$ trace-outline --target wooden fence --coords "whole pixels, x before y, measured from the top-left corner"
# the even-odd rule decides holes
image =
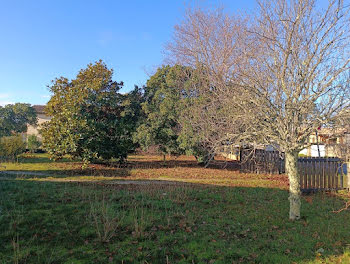
[[[339,158],[317,158],[307,157],[307,158],[298,158],[298,172],[300,176],[300,183],[301,191],[305,192],[316,191],[339,190],[349,188],[350,186],[347,186],[347,181],[346,166],[343,160]],[[276,151],[254,150],[254,151],[246,149],[241,151],[241,171],[243,172],[263,174],[278,174],[285,173],[285,169],[284,154]]]
[[[279,174],[284,172],[284,154],[277,151],[267,151],[260,149],[250,150],[252,149],[244,149],[240,151],[241,172],[249,173],[268,174]]]
[[[302,191],[308,192],[312,191],[329,190],[340,190],[346,188],[346,175],[345,170],[346,166],[342,160],[338,158],[298,158],[298,170],[300,177],[300,186]]]

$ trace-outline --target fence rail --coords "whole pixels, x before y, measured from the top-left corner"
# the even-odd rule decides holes
[[[343,160],[339,158],[319,158],[307,157],[307,158],[298,158],[298,172],[300,176],[300,187],[303,192],[317,191],[338,190],[349,188],[350,186],[347,186],[347,169]],[[284,154],[276,151],[254,150],[241,150],[241,171],[246,172],[262,174],[278,174],[285,173],[285,169]]]

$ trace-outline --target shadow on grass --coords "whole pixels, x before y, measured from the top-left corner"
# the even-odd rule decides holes
[[[0,173],[25,178],[34,177],[41,178],[50,177],[55,178],[59,178],[81,176],[110,177],[127,177],[131,175],[131,170],[154,170],[185,168],[203,169],[204,167],[196,162],[196,160],[172,159],[164,161],[160,160],[134,160],[132,159],[123,164],[114,163],[106,164],[89,164],[87,168],[82,169],[82,163],[78,161],[74,161],[67,159],[63,159],[56,162],[51,161],[46,154],[40,154],[28,155],[21,158],[19,163],[15,163],[7,164],[7,169],[0,171]],[[211,163],[208,169],[220,169],[224,171],[231,171],[238,172],[240,167],[238,162],[234,161],[216,160]]]
[[[47,154],[38,154],[36,153],[34,154],[27,153],[19,157],[19,163],[29,164],[44,163],[52,163],[55,162],[51,160]],[[77,160],[75,160],[67,158],[62,158],[64,159],[59,160],[59,162],[63,162],[68,163],[73,162],[77,162]]]
[[[51,178],[55,178],[60,179],[67,178],[68,181],[70,179],[68,178],[79,177],[126,177],[130,176],[130,170],[128,169],[83,169],[78,168],[78,169],[53,170],[12,170],[8,170],[0,171],[0,175],[6,176],[7,177],[11,177],[19,179],[40,178],[40,179]]]
[[[73,160],[66,158],[59,160],[56,162],[50,160],[47,154],[37,154],[31,155],[26,154],[20,158],[18,163],[10,163],[16,166],[16,164],[33,165],[33,168],[38,164],[46,165],[51,164],[62,169],[63,170],[67,169],[68,170],[74,167],[74,171],[89,171],[90,173],[95,170],[103,170],[104,173],[106,170],[121,169],[154,169],[177,168],[204,168],[204,164],[199,164],[197,161],[193,160],[173,159],[164,161],[158,160],[130,160],[122,164],[114,162],[106,163],[93,163],[89,164],[87,169],[82,170],[82,162],[77,160]],[[208,168],[213,169],[224,169],[228,171],[239,171],[240,165],[238,161],[213,160],[209,165]],[[73,170],[70,172],[74,174]],[[94,172],[95,174],[98,172]]]
[[[197,161],[193,160],[171,159],[173,160],[160,161],[160,160],[156,161],[152,160],[141,160],[133,161],[131,160],[124,164],[119,165],[117,164],[111,164],[112,166],[117,167],[123,167],[133,169],[146,169],[169,168],[176,168],[180,167],[189,168],[203,168],[204,166],[203,164],[199,164]],[[209,164],[208,168],[218,169],[222,169],[235,171],[239,171],[240,167],[239,162],[235,161],[218,160],[214,160]]]
[[[117,185],[105,184],[32,182],[28,181],[0,181],[0,206],[2,214],[0,218],[0,259],[12,260],[14,254],[13,239],[20,238],[20,262],[33,263],[46,262],[48,255],[53,263],[64,261],[90,263],[136,263],[244,263],[319,263],[326,258],[331,263],[350,260],[343,252],[350,242],[350,233],[348,229],[350,214],[346,211],[336,214],[331,211],[342,208],[344,201],[334,196],[320,194],[304,197],[302,201],[302,220],[294,222],[288,221],[288,193],[282,190],[269,188],[218,187],[199,184],[175,184],[158,181],[153,184],[135,184]],[[109,241],[99,242],[98,235],[108,221],[118,221],[118,225],[111,231]],[[91,211],[91,208],[111,208],[112,210]]]

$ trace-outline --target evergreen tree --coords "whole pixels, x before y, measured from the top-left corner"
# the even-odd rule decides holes
[[[126,114],[129,109],[125,103],[125,96],[119,92],[124,83],[118,83],[112,80],[113,70],[107,68],[106,64],[100,61],[93,64],[89,64],[87,68],[81,70],[75,79],[70,81],[66,78],[60,78],[55,80],[50,88],[50,90],[53,94],[47,106],[47,113],[52,117],[51,121],[44,124],[41,132],[43,136],[43,145],[53,159],[58,159],[67,154],[82,158],[85,164],[97,159],[108,160],[113,158],[122,162],[134,147],[131,136],[132,130],[130,127],[130,114]]]

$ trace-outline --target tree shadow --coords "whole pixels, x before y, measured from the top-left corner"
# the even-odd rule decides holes
[[[0,171],[0,175],[5,175],[8,177],[23,179],[36,178],[42,179],[47,178],[55,178],[59,179],[68,178],[66,179],[77,177],[126,177],[130,176],[130,170],[128,169],[84,169],[78,168],[76,169],[54,170],[7,170]],[[93,178],[90,180],[94,180]]]
[[[334,195],[322,194],[302,196],[302,219],[294,222],[288,220],[288,191],[270,188],[223,187],[201,184],[176,183],[164,181],[155,181],[151,184],[73,183],[68,185],[64,183],[17,181],[0,181],[0,189],[6,197],[20,203],[22,195],[26,195],[26,203],[21,206],[29,222],[38,211],[43,216],[42,222],[36,224],[23,222],[18,230],[27,230],[21,235],[23,248],[33,235],[40,237],[32,242],[42,246],[42,254],[49,254],[49,248],[54,251],[60,247],[68,247],[71,251],[60,257],[103,262],[110,260],[110,256],[114,256],[114,261],[161,263],[168,259],[172,263],[176,262],[191,263],[301,263],[329,258],[329,263],[340,260],[345,248],[349,246],[350,236],[348,229],[350,215],[347,210],[335,215],[332,211],[342,208],[344,201]],[[90,207],[87,199],[91,199],[90,191],[102,199],[123,212],[125,221],[118,230],[118,235],[106,244],[100,244],[94,240],[93,231],[87,232],[85,218]],[[49,223],[68,218],[66,225],[53,225]],[[100,254],[110,248],[117,248],[118,252],[114,254]],[[5,245],[8,238],[0,233],[0,241]],[[0,222],[0,226],[9,226],[4,217]],[[142,212],[142,219],[135,216],[137,211]],[[28,262],[38,257],[34,255],[28,257]],[[87,254],[80,254],[82,246]],[[67,242],[67,236],[76,238]],[[3,252],[13,253],[4,247]],[[46,231],[40,233],[36,228]],[[3,209],[7,202],[2,202]],[[55,261],[55,253],[51,257]]]
[[[194,157],[184,156],[177,157],[175,156],[167,157],[166,160],[162,160],[161,156],[149,155],[151,156],[135,156],[138,158],[128,158],[125,162],[121,163],[117,162],[100,162],[96,163],[92,162],[88,167],[91,168],[89,169],[106,167],[110,168],[137,169],[151,169],[174,168],[178,167],[189,168],[203,168],[204,164],[198,162]],[[56,161],[51,160],[46,153],[37,153],[33,154],[27,153],[24,155],[20,156],[17,163],[28,164],[44,164],[51,163],[55,164],[68,163],[76,163],[82,165],[82,161],[78,159],[72,159],[66,157]],[[233,171],[239,171],[240,167],[239,161],[229,160],[222,157],[216,157],[206,168],[223,169]],[[3,163],[8,161],[2,161]]]
[[[171,159],[164,160],[145,160],[141,159],[137,160],[129,160],[122,164],[115,163],[111,163],[110,166],[118,168],[141,169],[151,169],[174,168],[205,168],[204,164],[198,163],[194,158],[192,159],[176,158],[172,157]],[[220,158],[216,160],[214,160],[206,167],[213,169],[223,169],[233,171],[240,171],[240,162],[231,160],[225,160]]]
[[[121,164],[114,162],[106,164],[89,164],[86,168],[82,168],[83,164],[82,162],[69,159],[62,159],[56,162],[49,159],[47,155],[43,154],[39,155],[37,154],[32,156],[28,155],[21,158],[19,164],[23,164],[25,166],[11,166],[11,168],[0,171],[1,174],[11,175],[22,178],[44,178],[48,177],[53,178],[60,178],[80,176],[109,177],[127,177],[132,175],[131,170],[156,170],[181,168],[198,169],[204,169],[204,166],[198,163],[194,158],[184,157],[177,158],[173,157],[164,161],[158,156],[142,156],[135,159],[131,159]],[[225,171],[229,171],[238,172],[240,169],[240,164],[236,161],[228,161],[221,159],[212,161],[207,168],[210,169],[217,169]],[[52,164],[52,169],[50,169],[50,164]]]
[[[26,156],[20,156],[18,160],[19,163],[28,164],[49,163],[53,163],[54,161],[49,158],[47,154],[28,154],[28,153],[24,155]],[[61,162],[68,163],[77,162],[77,160],[75,160],[68,158],[63,158],[58,161],[58,162],[63,163]]]

